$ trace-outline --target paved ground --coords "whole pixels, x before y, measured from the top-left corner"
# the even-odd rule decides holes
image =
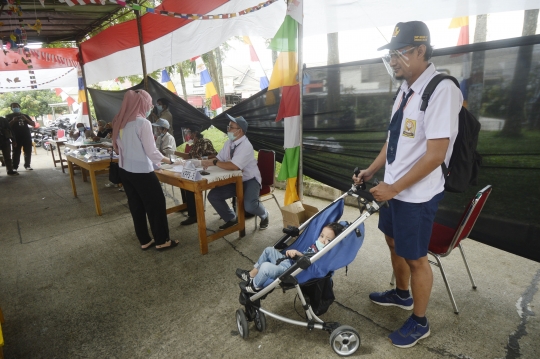
[[[38,148],[38,155],[33,157],[34,172],[23,171],[19,177],[7,177],[3,168],[0,174],[0,302],[4,315],[5,358],[293,358],[336,357],[329,344],[329,335],[321,331],[309,332],[305,329],[268,318],[266,332],[258,333],[251,322],[249,339],[239,338],[234,314],[238,307],[238,281],[234,274],[236,267],[250,268],[264,247],[272,245],[281,235],[281,215],[274,201],[266,202],[271,215],[271,225],[267,231],[254,230],[253,218],[247,222],[247,237],[228,236],[210,244],[208,255],[200,256],[195,226],[182,227],[178,224],[185,218],[183,214],[169,215],[169,224],[172,237],[181,241],[180,247],[168,252],[141,251],[138,246],[124,193],[105,187],[106,176],[99,177],[103,217],[96,217],[90,186],[77,174],[78,198],[73,199],[68,175],[53,167],[50,155]],[[460,312],[455,316],[438,269],[434,268],[434,286],[428,314],[433,334],[412,349],[395,349],[385,337],[403,323],[409,312],[396,308],[379,307],[366,298],[371,291],[388,289],[391,275],[388,250],[372,216],[366,223],[366,241],[346,274],[340,269],[335,275],[335,302],[321,319],[351,325],[359,331],[363,342],[355,357],[372,358],[540,358],[540,322],[536,314],[540,309],[540,264],[469,240],[465,244],[470,264],[479,288],[473,291],[459,253],[454,253],[444,261]],[[294,308],[294,293],[275,291],[264,301],[264,307],[283,316],[300,320]],[[221,223],[209,204],[207,211],[208,229],[214,229]],[[322,209],[329,201],[306,197],[306,203]],[[355,220],[359,210],[347,206],[344,219]],[[278,197],[281,202],[284,194],[278,191]]]

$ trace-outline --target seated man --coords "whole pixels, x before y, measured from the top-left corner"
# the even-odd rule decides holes
[[[173,154],[176,149],[176,143],[174,138],[169,132],[170,125],[168,121],[161,118],[151,125],[154,127],[154,134],[156,137],[156,147],[163,155],[168,157],[169,155]]]
[[[322,230],[316,242],[309,247],[303,252],[292,249],[286,251],[285,255],[273,247],[267,247],[261,255],[251,271],[240,269],[236,269],[236,276],[245,281],[240,284],[241,289],[246,292],[252,294],[256,293],[261,290],[268,279],[275,280],[295,263],[291,259],[303,256],[311,257],[317,253],[339,235],[343,231],[344,227],[340,223],[334,222],[326,225]]]
[[[190,130],[190,136],[193,141],[189,153],[176,153],[181,157],[187,159],[203,159],[204,156],[208,159],[216,158],[217,152],[214,148],[212,143],[209,139],[205,139],[203,135],[202,135],[198,126],[190,125],[189,132]],[[195,199],[193,192],[182,189],[182,196],[187,206],[188,214],[188,218],[180,223],[182,225],[189,225],[197,222]]]
[[[269,215],[263,204],[259,200],[259,196],[261,185],[261,177],[254,154],[253,147],[245,135],[248,128],[248,122],[242,117],[235,118],[229,115],[230,121],[227,127],[227,134],[229,139],[225,142],[224,146],[215,159],[202,160],[202,166],[205,168],[213,165],[226,170],[241,170],[243,179],[244,205],[245,211],[261,217],[259,229],[263,230],[268,228],[269,222]],[[226,223],[218,228],[225,229],[235,225],[238,221],[236,214],[229,206],[225,200],[236,196],[236,185],[233,183],[225,186],[217,187],[211,190],[208,195],[208,199],[221,217]]]

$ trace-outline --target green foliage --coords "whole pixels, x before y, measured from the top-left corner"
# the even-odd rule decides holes
[[[5,93],[0,96],[0,115],[4,116],[11,113],[10,105],[12,102],[16,102],[20,104],[22,112],[32,116],[40,116],[48,114],[52,112],[49,106],[50,103],[61,103],[62,99],[53,91],[49,90],[37,90],[33,91],[24,91]],[[60,108],[56,111],[68,110],[67,105],[65,108]]]

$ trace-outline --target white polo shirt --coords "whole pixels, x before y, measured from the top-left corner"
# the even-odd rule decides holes
[[[262,181],[261,176],[257,163],[257,161],[254,156],[254,149],[252,145],[245,135],[233,142],[229,140],[226,141],[221,151],[217,155],[217,160],[225,162],[230,161],[242,171],[243,182],[247,181],[253,178],[255,178],[260,185]],[[232,147],[236,148],[231,159],[230,152]]]
[[[407,173],[426,152],[427,140],[432,139],[449,138],[450,142],[445,160],[447,166],[452,153],[453,146],[458,132],[458,116],[462,106],[463,98],[461,91],[451,80],[443,80],[436,88],[430,98],[429,104],[425,112],[420,111],[423,91],[431,79],[438,73],[434,65],[430,65],[413,84],[411,88],[414,92],[405,108],[397,149],[396,158],[391,165],[386,160],[384,183],[393,184]],[[444,190],[444,178],[441,168],[437,167],[434,171],[418,182],[398,194],[395,198],[402,201],[413,203],[421,203],[429,201],[434,196]],[[409,92],[409,85],[404,80],[393,107],[392,117],[399,107],[404,94]]]

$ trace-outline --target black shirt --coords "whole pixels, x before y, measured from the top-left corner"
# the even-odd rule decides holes
[[[24,121],[24,117],[25,117],[31,120],[26,114],[20,113],[12,113],[5,116],[10,123],[15,117],[19,120],[11,124],[11,129],[15,138],[31,138],[31,134],[30,129],[26,121]]]

